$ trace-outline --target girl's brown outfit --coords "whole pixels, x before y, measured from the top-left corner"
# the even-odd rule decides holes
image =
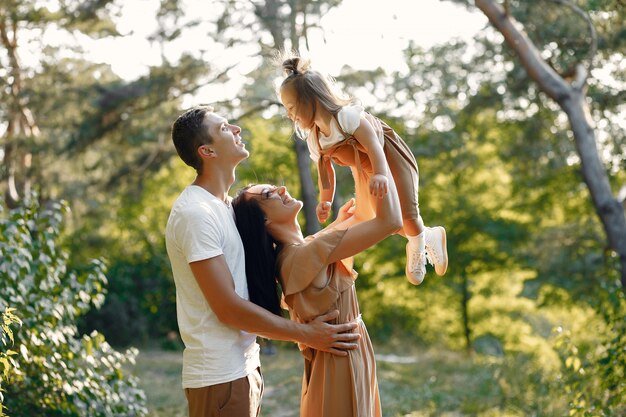
[[[419,172],[416,160],[411,150],[401,137],[383,121],[368,113],[363,112],[363,116],[368,120],[378,134],[378,139],[383,148],[386,160],[396,185],[401,207],[402,219],[417,219],[419,215],[418,202]],[[309,147],[316,146],[317,153],[321,156],[317,160],[321,186],[325,189],[329,189],[332,185],[329,179],[328,167],[324,164],[329,160],[339,165],[352,167],[357,193],[357,208],[360,198],[360,189],[365,194],[369,195],[369,181],[373,174],[372,164],[364,148],[352,135],[344,130],[338,119],[334,117],[333,122],[343,137],[343,140],[326,148],[321,147],[318,140],[319,133],[317,129],[308,140],[316,142],[313,144],[309,143]]]
[[[365,326],[361,319],[354,284],[357,274],[352,268],[352,257],[329,265],[328,258],[344,236],[345,230],[335,230],[315,236],[306,237],[304,244],[285,246],[278,256],[279,273],[285,302],[294,321],[307,322],[334,309],[340,310],[336,323],[359,322],[358,331],[361,336],[358,349],[348,351],[348,356],[342,357],[315,350],[303,345],[299,345],[305,360],[300,413],[300,417],[378,417],[382,416],[376,374],[376,367],[373,348]],[[323,276],[327,283],[324,287],[318,288],[313,285],[314,278]]]

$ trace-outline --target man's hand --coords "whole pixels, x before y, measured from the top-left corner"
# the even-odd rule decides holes
[[[339,310],[333,310],[327,314],[317,317],[306,325],[308,327],[309,333],[304,344],[316,350],[323,351],[339,356],[347,356],[346,350],[356,349],[358,346],[356,342],[360,339],[360,334],[351,332],[356,330],[358,324],[354,322],[342,324],[329,324],[328,322],[337,318],[339,314]]]
[[[388,190],[388,179],[385,175],[381,174],[374,174],[370,180],[369,189],[370,187],[370,193],[374,196],[378,198],[383,198],[383,196],[387,194]]]
[[[317,205],[316,210],[317,217],[319,222],[321,223],[325,223],[328,218],[330,214],[331,207],[331,203],[327,201],[322,201]]]

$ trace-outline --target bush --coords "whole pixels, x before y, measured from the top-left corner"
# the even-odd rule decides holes
[[[8,212],[8,217],[0,219],[0,249],[3,259],[0,269],[0,310],[10,306],[18,312],[23,324],[20,330],[14,333],[14,351],[19,352],[7,377],[9,383],[5,388],[4,404],[12,417],[42,415],[53,416],[142,416],[146,414],[145,395],[137,386],[137,380],[125,372],[123,364],[134,361],[137,351],[132,348],[123,353],[113,350],[101,335],[96,332],[81,337],[77,331],[76,320],[93,306],[99,307],[103,302],[106,279],[102,262],[97,260],[79,270],[68,270],[66,266],[67,255],[57,247],[62,216],[67,207],[59,203],[50,203],[46,209],[40,209],[34,197],[25,202],[24,206]]]
[[[7,416],[4,412],[6,408],[4,405],[4,397],[2,393],[4,390],[2,386],[9,376],[11,372],[11,370],[16,368],[17,364],[14,357],[18,353],[10,349],[14,344],[13,332],[10,325],[21,324],[21,320],[12,312],[16,309],[7,307],[4,312],[0,313],[0,417]]]
[[[612,283],[607,283],[603,285],[596,307],[605,324],[605,328],[600,330],[597,343],[591,347],[582,346],[577,343],[570,331],[557,328],[556,346],[562,359],[562,371],[559,380],[569,398],[569,416],[581,417],[594,416],[626,416],[626,300],[623,289],[617,279]]]
[[[124,347],[134,344],[144,344],[150,340],[161,339],[165,340],[170,332],[177,331],[175,295],[175,289],[171,275],[171,269],[163,254],[153,254],[135,255],[135,260],[109,255],[111,259],[107,274],[108,282],[107,286],[108,294],[105,302],[100,309],[91,311],[80,320],[79,329],[86,332],[96,330],[102,333],[113,346]],[[126,323],[120,327],[118,323]]]

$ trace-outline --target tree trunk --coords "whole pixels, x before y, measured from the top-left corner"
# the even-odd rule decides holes
[[[295,138],[295,147],[298,163],[298,169],[301,186],[301,198],[303,202],[303,211],[306,219],[305,230],[307,235],[311,235],[320,230],[320,226],[317,219],[316,210],[318,195],[315,185],[311,177],[311,161],[308,148],[305,142],[299,139]],[[290,40],[292,49],[298,50],[300,41],[307,34],[301,30],[298,30],[297,18],[298,14],[307,14],[304,5],[296,0],[289,0],[291,10],[290,19]]]
[[[583,179],[589,190],[596,212],[602,223],[611,248],[616,251],[620,259],[622,289],[626,290],[626,218],[620,202],[613,196],[608,176],[599,156],[595,139],[595,135],[585,96],[587,72],[582,64],[578,64],[576,78],[570,85],[542,59],[537,48],[525,34],[517,28],[521,26],[498,4],[492,0],[475,0],[476,6],[487,16],[491,23],[504,37],[509,46],[518,54],[521,63],[529,75],[547,95],[556,101],[568,117],[575,141],[577,151],[581,161],[581,168]],[[594,41],[596,32],[588,19]],[[571,8],[577,7],[569,3]]]
[[[303,203],[303,210],[305,217],[305,235],[312,235],[321,229],[316,215],[317,197],[316,190],[310,172],[310,158],[308,152],[307,144],[302,140],[297,138],[295,134],[292,137],[297,158],[298,170],[301,188],[301,196]]]
[[[303,35],[297,26],[297,18],[299,13],[306,13],[301,4],[295,0],[282,1],[276,0],[267,0],[263,3],[259,3],[255,8],[255,13],[272,36],[274,49],[278,51],[285,51],[298,48],[299,40]],[[315,211],[317,204],[317,194],[315,185],[312,180],[310,172],[311,167],[309,153],[306,143],[293,135],[292,138],[296,155],[301,191],[300,197],[303,202],[303,210],[305,217],[305,234],[313,234],[321,229]],[[287,19],[281,19],[280,9],[286,4],[290,5],[290,13]],[[290,34],[289,38],[285,37],[286,33]]]
[[[581,169],[583,178],[589,189],[593,203],[599,216],[609,241],[609,246],[616,251],[620,259],[622,288],[626,289],[626,220],[622,205],[613,195],[605,169],[599,157],[587,103],[583,93],[578,92],[559,103],[568,116],[574,136],[577,150],[581,160]]]
[[[39,132],[38,128],[30,111],[22,101],[20,96],[22,91],[22,72],[17,47],[17,26],[4,12],[0,17],[0,43],[5,48],[9,61],[9,71],[11,75],[10,88],[10,101],[7,114],[8,124],[3,140],[3,158],[7,173],[6,177],[2,179],[5,183],[5,204],[10,208],[14,208],[31,189],[32,163],[33,156],[29,146],[26,142],[29,138],[37,136]]]
[[[461,308],[463,325],[465,341],[466,345],[466,350],[468,353],[472,353],[471,334],[471,329],[469,323],[469,312],[468,307],[469,301],[471,297],[469,292],[467,274],[464,270],[461,275],[462,296],[461,303]]]

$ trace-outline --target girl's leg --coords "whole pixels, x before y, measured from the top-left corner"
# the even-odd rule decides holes
[[[421,215],[418,215],[417,219],[403,219],[403,225],[402,234],[405,236],[416,236],[422,233],[425,229],[424,223]]]
[[[429,262],[434,266],[436,274],[442,276],[447,272],[448,260],[446,236],[445,228],[441,226],[437,226],[433,227],[425,227],[425,247]]]
[[[426,227],[420,214],[417,219],[405,219],[403,225],[403,231],[408,240],[406,251],[407,251],[407,261],[406,272],[408,280],[417,285],[423,280],[425,273],[425,262],[427,261],[433,265],[438,276],[444,275],[447,269],[448,263],[446,236],[446,231],[442,226],[430,227]],[[426,259],[424,252],[428,255]]]
[[[375,217],[375,212],[374,208],[375,206],[372,200],[374,198],[369,192],[369,184],[366,178],[360,176],[358,171],[355,167],[351,167],[352,174],[355,182],[355,204],[356,206],[354,216],[355,220],[359,222],[371,219]]]
[[[404,219],[402,233],[408,240],[406,247],[406,262],[405,273],[409,282],[415,285],[419,285],[423,280],[426,273],[426,251],[425,247],[426,241],[425,237],[426,233],[424,233],[425,229],[422,218],[418,215],[416,219]]]

